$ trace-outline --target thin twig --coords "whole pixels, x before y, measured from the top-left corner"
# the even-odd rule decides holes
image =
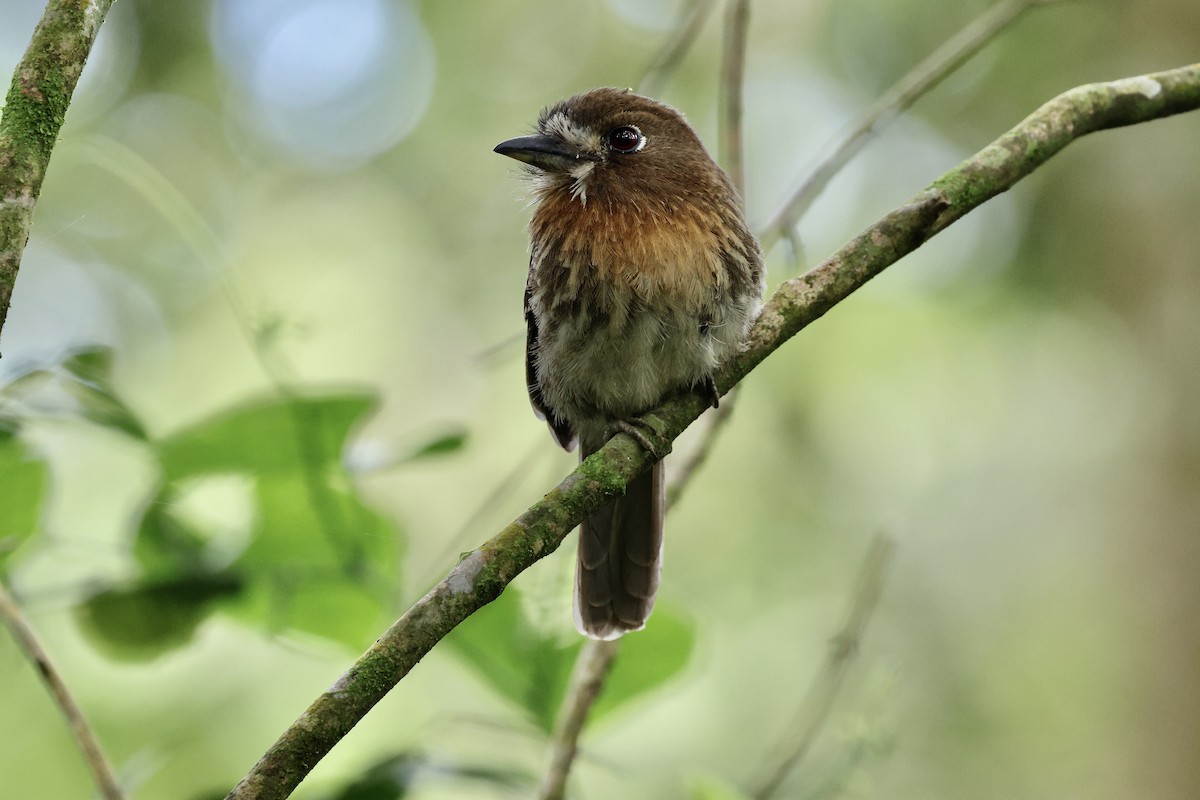
[[[72,733],[97,786],[106,800],[124,800],[124,795],[94,733],[55,665],[42,645],[16,602],[2,581],[0,581],[0,614],[20,648],[37,669],[67,721]]]
[[[662,90],[666,82],[676,71],[689,50],[698,37],[710,12],[716,7],[716,0],[694,0],[691,4],[681,10],[678,23],[672,30],[672,35],[664,43],[647,69],[638,85],[639,93],[649,96],[657,96]]]
[[[818,160],[781,208],[761,230],[760,239],[764,252],[769,251],[787,231],[793,229],[815,200],[841,168],[863,148],[873,133],[937,85],[1012,23],[1031,7],[1051,4],[1062,0],[1001,0],[972,21],[915,66],[872,103],[847,131],[836,138],[823,157]]]
[[[738,400],[739,387],[735,386],[721,400],[719,407],[701,418],[707,420],[707,426],[700,435],[700,439],[681,465],[674,470],[671,481],[666,489],[666,506],[668,510],[674,507],[697,471],[705,463],[715,444],[717,436],[731,417]]]
[[[562,713],[552,739],[551,762],[538,796],[539,800],[562,800],[588,712],[599,696],[605,679],[617,654],[617,642],[589,642],[580,651],[574,666],[574,677],[563,702]],[[743,92],[749,5],[749,0],[731,0],[726,20],[722,70],[720,131],[721,159],[740,199],[745,194],[742,144]],[[732,411],[734,398],[729,396],[711,418],[709,434],[687,462],[668,490],[667,505],[671,506],[690,477],[707,456],[716,430]]]
[[[714,380],[719,391],[727,392],[780,346],[882,271],[975,208],[1015,185],[1076,139],[1096,131],[1132,125],[1200,108],[1200,63],[1168,71],[1077,87],[1046,103],[1017,126],[865,230],[810,272],[783,283],[764,307],[741,352],[722,366]],[[286,798],[323,757],[453,628],[496,597],[513,578],[553,551],[584,518],[623,493],[628,482],[649,468],[656,458],[624,432],[609,441],[527,511],[460,561],[450,574],[398,620],[280,736],[228,797],[233,800]],[[642,418],[660,435],[663,450],[709,406],[707,392],[675,396]]]
[[[753,800],[770,800],[786,777],[805,756],[825,723],[851,664],[858,651],[866,625],[878,602],[882,589],[885,574],[894,546],[889,538],[881,534],[873,540],[862,567],[853,596],[853,601],[845,623],[831,642],[828,657],[821,671],[809,686],[787,735],[781,741],[781,746],[765,772],[765,776],[752,793]]]
[[[739,196],[744,202],[745,182],[742,127],[745,63],[749,17],[749,0],[729,0],[725,29],[720,82],[721,102],[720,126],[718,139],[722,164]]]
[[[805,260],[803,244],[795,225],[827,184],[867,142],[868,138],[960,66],[975,52],[1014,21],[1027,7],[1057,2],[1061,0],[1003,0],[978,17],[940,48],[921,62],[876,100],[858,122],[836,142],[802,182],[800,187],[784,207],[759,235],[765,252],[781,237],[787,242],[792,274],[798,274]],[[736,391],[732,391],[716,413],[707,415],[708,427],[667,490],[667,507],[676,503],[693,474],[707,459],[717,435],[729,419],[736,400]],[[731,124],[732,135],[722,134],[720,142],[736,141],[736,147],[723,156],[739,193],[744,193],[740,119],[740,89],[744,79],[740,74],[737,78],[739,118]],[[740,4],[735,0],[730,9],[727,47],[731,49]],[[741,14],[741,44],[744,58],[746,16]],[[731,97],[733,84],[727,84],[726,95]],[[722,70],[725,81],[732,80],[728,71]]]
[[[745,194],[745,181],[743,139],[743,106],[745,62],[749,16],[749,0],[730,0],[726,19],[721,79],[721,107],[719,141],[722,163],[743,205]],[[737,399],[736,388],[723,398],[719,408],[706,416],[707,426],[697,446],[677,471],[667,491],[666,503],[669,509],[676,503],[695,472],[707,459],[717,434],[731,415]]]
[[[789,201],[759,235],[765,252],[782,237],[788,243],[792,274],[798,274],[804,261],[804,246],[795,225],[831,179],[862,149],[869,137],[961,65],[974,53],[1011,23],[1029,6],[1053,3],[1060,0],[1003,0],[978,17],[940,48],[921,62],[874,102],[855,125],[836,142],[804,179]],[[736,402],[736,392],[731,392],[718,411],[708,416],[708,427],[667,490],[667,507],[676,503],[693,474],[707,459],[716,436],[727,421]],[[732,98],[736,90],[738,114],[736,120],[721,119],[731,132],[722,132],[719,140],[729,151],[722,150],[727,169],[740,194],[744,194],[740,118],[743,75],[732,77],[733,69],[722,69],[723,83],[726,88],[725,96]],[[730,8],[727,32],[727,60],[736,35],[732,30],[739,25],[739,0],[734,0]],[[746,13],[740,13],[742,56],[744,60]],[[724,107],[727,111],[735,105],[730,100]]]
[[[619,639],[605,642],[589,640],[580,651],[573,668],[573,678],[563,703],[563,710],[551,741],[551,761],[537,800],[561,800],[587,714],[598,698],[604,682],[617,654]],[[673,508],[692,477],[707,458],[719,430],[731,415],[738,390],[736,386],[723,399],[718,409],[704,416],[710,421],[701,442],[675,474],[666,490],[666,506],[668,512]]]
[[[581,649],[553,736],[550,766],[537,796],[538,800],[562,800],[570,770],[578,750],[578,742],[590,710],[599,696],[607,676],[618,653],[620,640],[602,641],[589,639]]]

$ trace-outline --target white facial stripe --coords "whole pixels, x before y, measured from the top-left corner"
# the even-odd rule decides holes
[[[573,179],[571,190],[572,196],[586,206],[587,198],[587,181],[591,174],[595,166],[595,162],[588,160],[579,162],[570,169],[569,173]]]
[[[600,145],[599,138],[597,134],[577,125],[563,112],[559,112],[552,115],[544,124],[544,132],[584,151],[597,151]]]

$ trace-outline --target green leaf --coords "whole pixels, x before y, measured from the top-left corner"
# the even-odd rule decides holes
[[[30,458],[26,450],[13,431],[5,427],[0,427],[0,484],[3,500],[0,504],[0,565],[38,530],[42,505],[46,494],[47,471],[44,463]]]
[[[694,647],[694,625],[690,620],[661,603],[655,609],[644,630],[626,635],[622,638],[621,649],[601,694],[590,714],[590,719],[594,722],[616,710],[634,698],[662,685],[684,669]]]
[[[327,800],[401,800],[408,795],[410,789],[416,782],[427,788],[432,784],[430,778],[435,777],[445,781],[470,781],[505,789],[496,796],[525,796],[535,783],[533,776],[524,771],[505,767],[476,766],[444,761],[431,762],[430,757],[418,752],[404,752],[376,762],[358,777],[335,794],[327,796]],[[522,790],[517,794],[512,790]]]
[[[431,457],[447,455],[462,449],[467,442],[468,434],[465,428],[459,427],[435,437],[422,445],[404,457],[400,463],[409,463]]]
[[[711,775],[702,774],[694,777],[688,781],[688,797],[692,800],[750,800],[749,796],[732,785],[721,779]]]
[[[161,488],[146,504],[134,542],[134,555],[142,569],[142,574],[147,577],[168,576],[191,573],[201,568],[205,540],[172,513],[174,494],[171,486]]]
[[[221,573],[197,574],[178,577],[172,580],[146,581],[130,587],[105,591],[94,596],[76,610],[83,630],[98,648],[113,658],[124,660],[149,660],[190,642],[198,626],[214,608],[216,601],[235,595],[242,590],[241,578],[234,573],[226,571]]]
[[[399,551],[398,534],[391,522],[365,506],[347,484],[321,476],[294,474],[263,476],[255,484],[255,495],[258,505],[258,527],[240,562],[246,566],[265,569],[332,568],[349,575],[356,581],[369,574],[379,576],[390,583],[394,576],[394,566]]]
[[[156,443],[167,481],[164,497],[195,480],[213,476],[244,475],[252,487],[253,531],[234,565],[248,586],[238,599],[223,606],[228,612],[249,623],[276,631],[293,630],[314,634],[358,648],[370,643],[389,618],[396,587],[395,573],[402,542],[392,523],[363,505],[340,459],[348,436],[377,402],[373,394],[349,394],[317,397],[266,398],[212,418]],[[139,557],[144,565],[198,557],[205,541],[168,511],[156,512],[152,503],[141,526]]]
[[[63,366],[74,379],[65,383],[67,389],[80,405],[81,413],[88,419],[101,426],[119,431],[136,438],[146,440],[147,433],[139,418],[117,394],[111,380],[112,364],[112,351],[107,348],[95,348],[77,352],[63,362]]]
[[[242,618],[275,630],[295,629],[339,641],[357,649],[371,643],[388,620],[395,589],[395,567],[401,547],[398,533],[390,522],[363,505],[345,484],[318,476],[272,474],[255,481],[255,496],[258,507],[256,532],[236,563],[239,570],[255,583],[256,592],[233,610]]]
[[[447,638],[450,647],[476,669],[484,680],[502,695],[518,703],[545,732],[551,731],[566,691],[570,675],[583,640],[573,635],[566,640],[535,628],[524,616],[518,591],[510,585],[498,599],[473,615]],[[668,608],[659,607],[645,630],[627,635],[600,697],[591,713],[591,720],[599,719],[639,696],[659,686],[680,672],[687,662],[694,644],[694,634],[692,624]]]
[[[274,574],[261,574],[236,601],[222,605],[223,612],[250,625],[276,633],[297,632],[309,634],[343,644],[356,652],[366,648],[392,619],[387,602],[377,591],[340,575],[325,571],[306,575],[298,571],[291,574],[281,571]]]
[[[537,629],[525,619],[518,590],[510,585],[496,600],[478,611],[451,633],[445,640],[455,652],[474,668],[487,684],[525,710],[542,730],[551,732],[557,711],[565,692],[571,669],[582,640],[574,637],[564,641]]]
[[[95,347],[78,350],[74,352],[62,362],[62,367],[82,382],[103,385],[111,385],[113,354],[111,349],[106,347]]]
[[[366,393],[302,398],[271,398],[255,402],[205,421],[158,442],[160,460],[169,479],[174,480],[196,475],[218,473],[248,473],[254,475],[295,473],[300,466],[312,473],[339,462],[345,441],[354,425],[377,404],[375,396]]]
[[[402,800],[407,794],[417,769],[422,765],[423,756],[406,753],[402,753],[374,764],[355,780],[330,797],[330,800]]]

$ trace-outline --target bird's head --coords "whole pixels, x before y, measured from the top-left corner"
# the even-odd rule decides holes
[[[540,115],[535,134],[503,141],[494,151],[527,164],[540,199],[564,191],[583,204],[594,198],[604,198],[609,204],[625,200],[645,205],[655,199],[667,203],[712,200],[713,196],[732,196],[732,190],[723,172],[717,167],[684,117],[676,109],[626,90],[602,88],[580,94],[545,108]]]

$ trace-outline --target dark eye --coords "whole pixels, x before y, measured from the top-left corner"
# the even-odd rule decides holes
[[[606,142],[610,149],[622,154],[628,154],[636,152],[644,146],[646,139],[635,126],[620,126],[608,132],[606,136]]]

